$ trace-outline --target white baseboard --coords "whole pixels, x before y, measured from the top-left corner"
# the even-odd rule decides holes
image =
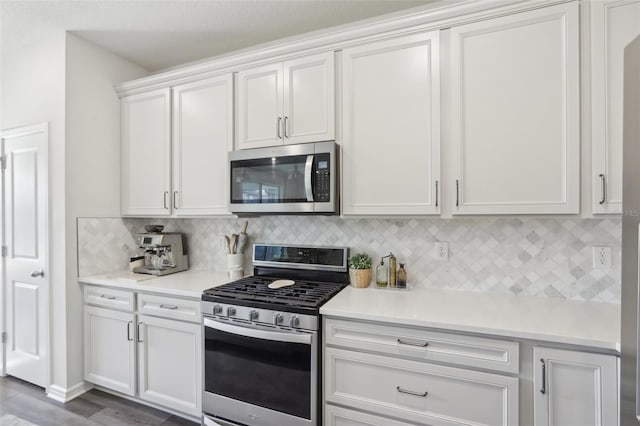
[[[60,402],[65,403],[79,396],[92,389],[93,385],[87,382],[81,382],[71,387],[66,389],[60,386],[56,385],[50,385],[47,389],[46,393],[48,397],[55,400]]]

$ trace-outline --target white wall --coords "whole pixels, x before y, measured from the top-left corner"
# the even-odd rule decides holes
[[[0,130],[42,122],[49,122],[50,260],[50,312],[51,371],[50,384],[58,389],[67,390],[82,381],[82,307],[80,290],[76,282],[77,263],[75,218],[80,215],[111,216],[119,214],[119,101],[112,88],[114,84],[147,75],[146,70],[100,48],[66,33],[65,28],[56,28],[37,22],[17,21],[2,8],[0,16]],[[14,36],[23,32],[24,25],[29,26],[28,37]]]
[[[19,43],[15,38],[7,37],[5,31],[11,31],[11,23],[4,14],[0,26],[2,30],[2,44],[0,49],[1,71],[0,69],[1,101],[0,130],[43,122],[49,122],[49,157],[50,265],[48,273],[50,280],[50,300],[52,324],[50,335],[50,342],[66,342],[66,333],[63,327],[56,326],[65,322],[65,238],[66,234],[65,201],[65,115],[64,109],[65,87],[65,32],[44,28],[34,28],[29,44]],[[66,383],[66,361],[64,344],[51,346],[52,368],[51,366],[52,383]]]
[[[120,161],[119,139],[120,119],[119,99],[113,89],[114,84],[148,75],[146,70],[68,32],[66,39],[66,209],[67,225],[66,229],[67,281],[66,297],[68,389],[81,382],[83,377],[82,364],[82,293],[77,281],[77,251],[76,218],[80,216],[111,217],[120,215],[119,165]]]

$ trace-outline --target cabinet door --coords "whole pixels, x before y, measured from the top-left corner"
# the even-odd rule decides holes
[[[640,33],[640,1],[617,0],[591,2],[591,58],[592,72],[591,77],[592,91],[591,95],[592,115],[592,204],[594,213],[620,213],[622,209],[622,157],[623,61],[623,48]]]
[[[574,2],[451,28],[452,123],[453,161],[453,214],[551,214],[579,212],[579,94],[579,32],[578,3]]]
[[[228,214],[228,151],[233,150],[233,76],[229,74],[192,83],[173,87],[173,188],[172,199],[174,215],[181,216]]]
[[[172,409],[196,416],[201,416],[202,369],[202,361],[201,354],[202,348],[201,325],[140,315],[138,324],[139,388],[139,395],[142,399],[165,406]]]
[[[290,61],[284,62],[284,143],[289,144],[333,140],[335,136],[334,53],[328,52]]]
[[[121,169],[122,215],[140,215],[155,216],[170,215],[170,120],[171,116],[170,105],[170,89],[161,89],[142,94],[129,96],[121,99],[122,151]]]
[[[135,346],[134,342],[135,332],[135,314],[90,306],[84,306],[84,378],[89,382],[129,395],[135,395]]]
[[[363,215],[372,214],[401,215],[437,214],[440,209],[438,201],[438,187],[440,176],[440,133],[439,32],[429,32],[343,50],[343,106],[343,215]]]
[[[613,426],[618,424],[618,388],[617,357],[613,356],[547,348],[534,347],[534,426]]]
[[[238,111],[237,148],[243,149],[278,145],[283,143],[283,74],[282,63],[277,63],[239,72],[237,76],[238,89],[237,96]]]

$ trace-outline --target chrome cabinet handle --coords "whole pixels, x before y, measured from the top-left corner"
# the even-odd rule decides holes
[[[397,343],[405,345],[420,347],[427,347],[429,343],[427,342],[421,343],[423,342],[414,342],[405,340],[398,338],[397,341]]]
[[[278,139],[282,139],[281,130],[281,124],[282,118],[280,117],[278,117],[277,122],[277,137]]]
[[[540,360],[542,368],[541,367],[542,375],[542,386],[540,390],[541,393],[544,394],[546,393],[546,364],[544,359],[542,357]]]
[[[178,306],[174,305],[170,305],[160,304],[160,307],[161,309],[176,310],[178,309]]]
[[[435,207],[438,207],[438,200],[439,196],[438,191],[439,182],[437,179],[435,182]]]
[[[163,205],[164,209],[168,209],[169,208],[167,204],[167,197],[169,193],[169,191],[165,191],[163,194]]]
[[[116,296],[111,296],[104,294],[103,294],[99,297],[101,298],[109,300],[115,300],[116,298]]]
[[[600,205],[602,205],[606,203],[606,179],[604,174],[599,174],[599,176],[601,180],[601,199],[599,202]]]
[[[144,341],[141,338],[141,332],[140,327],[144,324],[143,322],[139,322],[137,325],[137,342],[141,343]]]
[[[459,180],[456,179],[456,207],[460,206],[459,205]]]
[[[173,194],[173,207],[174,209],[178,209],[177,200],[178,191],[174,191]]]
[[[285,138],[289,138],[288,131],[288,118],[286,115],[284,118],[284,136]]]
[[[36,271],[31,272],[30,276],[33,278],[40,277],[44,277],[44,270],[40,269],[42,270]]]
[[[396,388],[398,392],[421,397],[426,397],[428,394],[428,392],[418,392],[404,389],[399,386],[396,387]]]
[[[132,326],[133,321],[129,321],[127,324],[127,339],[128,341],[132,341],[133,339],[131,338],[130,329],[131,324]]]

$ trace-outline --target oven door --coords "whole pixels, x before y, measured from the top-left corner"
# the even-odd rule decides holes
[[[204,379],[203,410],[221,419],[248,425],[275,426],[290,426],[315,425],[317,417],[317,353],[318,349],[317,333],[287,330],[204,317]]]

